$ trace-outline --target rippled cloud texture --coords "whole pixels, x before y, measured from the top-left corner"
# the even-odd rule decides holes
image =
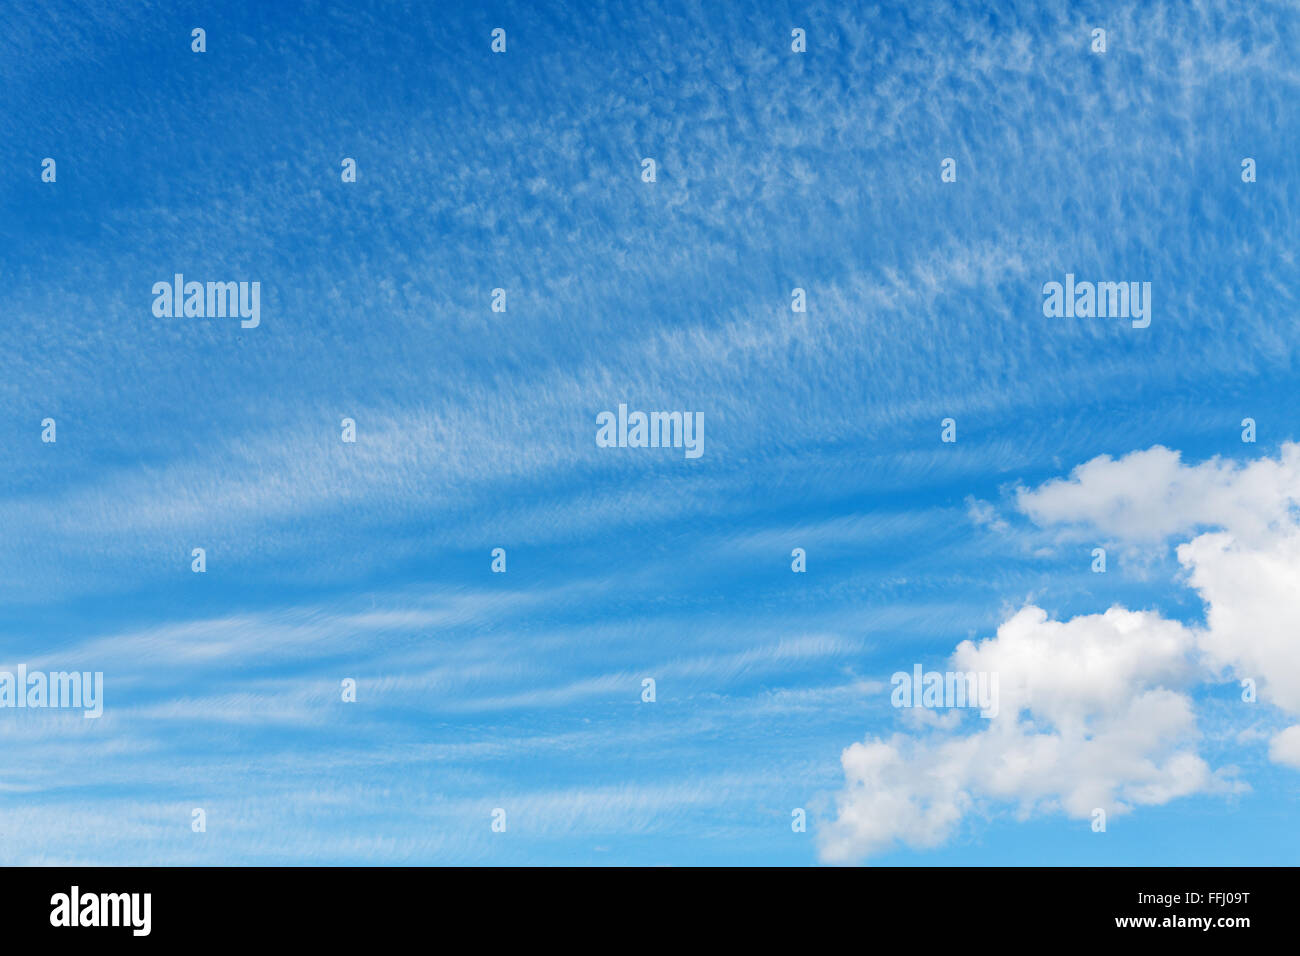
[[[1292,4],[456,4],[388,3],[54,4],[17,0],[0,31],[0,265],[8,318],[0,371],[0,670],[103,672],[103,713],[0,707],[0,863],[1293,864],[1300,756],[1300,391],[1296,390],[1300,14]],[[999,673],[998,715],[892,707],[890,675],[914,668]],[[598,446],[596,416],[620,406],[701,414],[704,452]],[[152,286],[179,273],[198,281],[260,281],[259,322],[155,314]],[[1045,314],[1043,286],[1066,278],[1151,283],[1149,327],[1113,317]]]

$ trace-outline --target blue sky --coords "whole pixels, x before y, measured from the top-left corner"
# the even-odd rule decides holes
[[[200,864],[1283,864],[1297,860],[1300,736],[1300,605],[1296,261],[1300,18],[1291,4],[430,4],[408,3],[36,4],[8,3],[0,44],[0,264],[8,319],[0,363],[0,667],[104,672],[105,713],[0,709],[0,860],[7,863]],[[927,718],[890,706],[890,674],[973,659],[1044,688],[1024,712]],[[261,323],[153,315],[151,287],[179,272],[199,281],[260,280]],[[706,451],[596,447],[595,415],[618,407],[702,412]],[[1152,283],[1152,322],[1044,316],[1042,287],[1065,277]],[[1091,572],[1092,548],[1107,547],[1107,573]],[[1257,702],[1240,700],[1242,678],[1259,682]],[[206,548],[207,572],[191,573],[193,547]]]

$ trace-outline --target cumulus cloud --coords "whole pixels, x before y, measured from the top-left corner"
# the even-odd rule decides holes
[[[1277,459],[1264,458],[1242,465],[1216,458],[1195,466],[1183,465],[1180,453],[1160,446],[1113,459],[1105,454],[1075,468],[1068,478],[1052,480],[1036,489],[1018,489],[1017,507],[1041,526],[1056,526],[1123,542],[1150,543],[1207,528],[1229,529],[1236,539],[1255,544],[1295,526],[1295,508],[1300,496],[1300,444],[1287,443]]]
[[[1276,763],[1300,769],[1300,725],[1293,725],[1272,738],[1269,750],[1270,759]]]
[[[1205,625],[1194,633],[1202,664],[1216,678],[1254,679],[1262,700],[1300,716],[1300,654],[1295,651],[1300,617],[1300,443],[1286,443],[1275,458],[1264,457],[1242,465],[1215,459],[1193,466],[1183,464],[1178,453],[1159,447],[1113,460],[1103,455],[1075,469],[1068,480],[1051,481],[1035,490],[1020,490],[1018,505],[1039,525],[1081,526],[1122,542],[1154,541],[1199,532],[1176,547],[1178,559],[1205,605]]]
[[[1191,700],[1182,690],[1193,677],[1188,657],[1194,638],[1187,629],[1156,614],[1115,609],[1062,622],[1050,620],[1044,610],[1030,605],[1002,624],[995,638],[960,644],[950,662],[952,670],[999,674],[999,711],[981,731],[963,736],[937,732],[925,738],[900,735],[853,744],[841,755],[847,785],[837,798],[837,818],[819,832],[821,857],[828,862],[852,862],[902,843],[914,847],[933,847],[949,838],[966,814],[981,806],[1012,805],[1023,817],[1038,812],[1063,812],[1073,818],[1088,818],[1098,807],[1113,815],[1199,791],[1230,787],[1196,752],[1198,733]]]
[[[1257,682],[1261,699],[1300,716],[1300,531],[1294,530],[1265,545],[1250,548],[1226,532],[1204,534],[1178,547],[1179,562],[1189,571],[1189,583],[1199,592],[1206,605],[1206,627],[1198,632],[1198,643],[1210,665],[1225,670],[1238,679],[1251,678]]]
[[[1300,587],[1300,444],[1288,443],[1276,455],[1241,464],[1216,459],[1186,466],[1179,453],[1159,446],[1115,459],[1104,455],[1075,468],[1069,477],[1017,492],[1018,508],[1039,526],[1131,544],[1153,544],[1184,535],[1176,556],[1205,605],[1205,625],[1189,626],[1152,612],[1115,608],[1056,622],[1038,607],[1027,606],[1002,624],[992,639],[961,643],[951,657],[952,670],[999,674],[1000,713],[974,734],[932,726],[927,736],[897,736],[853,744],[841,755],[847,785],[837,798],[837,815],[820,833],[820,853],[827,862],[853,862],[900,844],[926,848],[948,840],[966,815],[985,805],[1012,805],[1023,815],[1052,811],[1083,819],[1099,808],[1113,814],[1199,792],[1239,789],[1226,772],[1214,772],[1197,752],[1198,734],[1191,690],[1204,681],[1252,678],[1262,702],[1300,716]],[[1274,763],[1300,768],[1300,724],[1273,737],[1268,752]]]

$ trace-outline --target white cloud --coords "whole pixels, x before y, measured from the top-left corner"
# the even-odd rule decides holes
[[[898,842],[923,849],[948,840],[966,814],[977,808],[1011,805],[1022,815],[1056,810],[1076,819],[1087,819],[1097,807],[1115,816],[1143,804],[1158,804],[1195,792],[1228,788],[1231,783],[1215,775],[1195,750],[1198,734],[1191,699],[1180,690],[1193,676],[1188,660],[1194,637],[1185,627],[1154,614],[1113,608],[1100,615],[1081,616],[1065,622],[1051,621],[1043,610],[1030,605],[1002,624],[995,638],[960,644],[951,660],[953,670],[998,673],[1000,709],[983,730],[962,737],[940,732],[926,737],[896,736],[853,744],[841,755],[848,787],[837,796],[837,818],[818,833],[822,858],[829,862],[850,862],[884,851]]]
[[[1284,730],[1271,739],[1269,751],[1270,759],[1276,763],[1300,769],[1300,725],[1295,725]]]
[[[1159,447],[1113,460],[1104,455],[1074,469],[1069,479],[1052,481],[1032,491],[1021,489],[1017,498],[1022,509],[1041,526],[1070,526],[1124,542],[1154,542],[1181,534],[1201,532],[1177,547],[1178,560],[1188,573],[1188,581],[1205,603],[1206,626],[1196,630],[1196,641],[1207,667],[1238,679],[1251,678],[1258,684],[1261,700],[1300,715],[1300,655],[1295,650],[1300,627],[1300,511],[1300,443],[1286,443],[1275,458],[1261,458],[1244,465],[1214,459],[1191,467],[1182,463],[1178,453]]]
[[[1208,527],[1229,529],[1237,539],[1252,542],[1266,540],[1287,526],[1294,526],[1294,507],[1300,499],[1300,444],[1284,444],[1278,459],[1263,458],[1243,466],[1216,458],[1195,466],[1182,465],[1180,453],[1158,446],[1116,459],[1103,455],[1075,468],[1068,479],[1056,479],[1032,490],[1018,489],[1017,505],[1040,526],[1060,526],[1122,542],[1153,543]]]
[[[1103,455],[1075,468],[1069,477],[1017,492],[1017,506],[1041,527],[1128,544],[1150,545],[1189,535],[1176,549],[1188,581],[1205,603],[1205,626],[1188,626],[1153,613],[1113,607],[1104,613],[1053,622],[1040,608],[1028,606],[1003,623],[994,639],[959,644],[952,658],[952,670],[998,673],[1001,708],[985,729],[963,736],[938,724],[925,736],[872,739],[848,747],[842,757],[847,785],[837,798],[837,817],[819,833],[822,858],[835,863],[862,859],[899,843],[922,848],[946,841],[966,815],[978,807],[1010,803],[1023,814],[1060,811],[1073,818],[1087,818],[1096,807],[1113,814],[1195,793],[1241,787],[1209,767],[1196,751],[1198,735],[1190,689],[1202,682],[1254,678],[1262,702],[1300,715],[1300,587],[1300,444],[1287,443],[1276,456],[1241,464],[1216,459],[1186,466],[1177,452],[1159,446],[1115,459]],[[1273,737],[1269,752],[1273,762],[1300,768],[1299,724]]]
[[[1206,628],[1198,632],[1198,642],[1211,666],[1227,669],[1236,679],[1254,678],[1261,701],[1279,706],[1291,714],[1300,714],[1300,529],[1252,548],[1225,532],[1204,534],[1178,547],[1179,560],[1189,572],[1189,582],[1206,602]]]

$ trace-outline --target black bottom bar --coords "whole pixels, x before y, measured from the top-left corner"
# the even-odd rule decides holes
[[[0,869],[0,904],[7,940],[19,939],[179,943],[271,941],[336,945],[408,938],[536,943],[590,941],[615,948],[668,945],[704,939],[815,942],[846,932],[865,944],[902,932],[915,943],[974,944],[985,934],[1041,933],[1040,939],[1138,938],[1184,944],[1193,939],[1229,946],[1287,931],[1294,918],[1295,868],[1022,869],[563,869],[69,868],[25,869]]]

